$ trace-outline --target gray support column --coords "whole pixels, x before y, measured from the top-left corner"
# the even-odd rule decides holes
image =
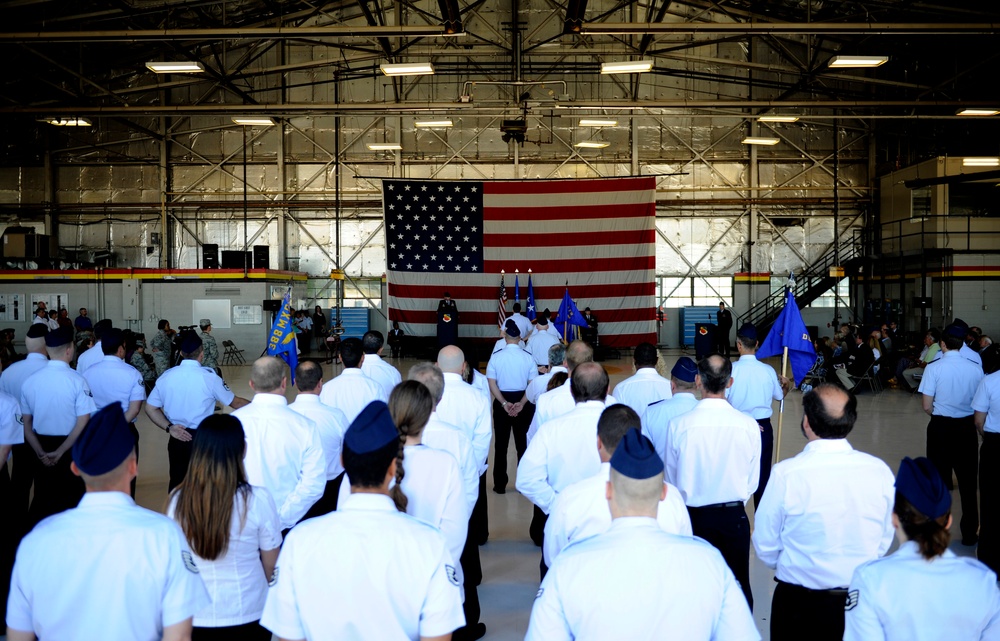
[[[159,268],[165,269],[170,267],[171,244],[169,240],[169,226],[167,202],[169,187],[168,146],[169,135],[167,118],[163,116],[160,120],[160,132],[162,136],[159,147],[159,162],[158,167],[160,199],[160,243]]]

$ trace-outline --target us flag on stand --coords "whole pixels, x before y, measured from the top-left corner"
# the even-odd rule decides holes
[[[409,335],[435,336],[437,303],[448,290],[460,313],[459,338],[493,338],[497,337],[498,299],[495,279],[501,270],[531,270],[537,310],[548,308],[555,314],[567,284],[580,309],[590,307],[600,323],[600,338],[602,345],[628,347],[643,341],[655,342],[655,179],[651,177],[570,180],[484,181],[383,180],[383,201],[386,235],[389,320],[398,320]]]
[[[506,290],[504,282],[504,275],[501,273],[498,300],[498,315],[497,320],[499,329],[503,331],[506,318],[506,307],[507,299]]]

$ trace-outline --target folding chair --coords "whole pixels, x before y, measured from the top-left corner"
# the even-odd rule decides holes
[[[244,350],[237,348],[232,340],[224,340],[223,342],[224,350],[223,363],[236,364],[245,364],[245,359],[242,355]]]
[[[819,355],[811,368],[803,378],[799,386],[799,390],[806,391],[825,381],[826,376],[826,369],[823,367],[824,359],[823,355]]]
[[[858,378],[852,391],[857,390],[860,385],[867,382],[872,392],[879,395],[883,390],[882,385],[875,370],[878,361],[876,361],[871,364],[862,377]]]

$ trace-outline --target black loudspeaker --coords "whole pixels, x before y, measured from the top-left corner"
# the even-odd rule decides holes
[[[221,253],[221,267],[224,269],[243,269],[250,266],[251,262],[251,252],[223,250]]]
[[[267,311],[276,312],[280,311],[282,304],[282,300],[278,299],[271,299],[267,300],[263,300],[262,305],[263,311]]]
[[[219,249],[218,244],[202,244],[202,269],[219,269]]]
[[[263,245],[257,245],[253,247],[253,269],[269,269],[269,246]]]

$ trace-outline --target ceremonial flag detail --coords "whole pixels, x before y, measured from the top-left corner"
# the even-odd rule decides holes
[[[790,288],[786,292],[785,305],[758,351],[757,358],[764,358],[783,355],[784,347],[788,347],[788,357],[796,387],[815,363],[816,359],[815,349],[796,302],[794,294]]]
[[[507,300],[506,290],[504,282],[504,275],[501,273],[498,298],[497,322],[500,329],[503,329],[506,318],[506,313],[505,309]]]
[[[532,281],[532,275],[529,273],[527,289],[526,312],[526,316],[530,321],[535,321],[537,316],[536,304],[535,299]]]
[[[568,281],[578,299],[590,307],[601,320],[601,343],[610,346],[631,346],[644,341],[655,342],[655,180],[652,176],[608,179],[464,182],[458,181],[383,180],[383,195],[386,235],[388,303],[390,318],[399,321],[410,335],[434,335],[436,302],[447,289],[462,311],[461,337],[495,338],[496,290],[491,275],[529,265],[544,284],[529,290],[529,306],[556,308],[563,295],[562,283]]]
[[[297,358],[297,341],[292,323],[290,298],[291,294],[290,286],[283,297],[281,308],[275,318],[270,333],[266,353],[271,356],[279,356],[288,363],[291,371],[291,380],[294,385],[294,373],[298,363]]]
[[[567,286],[554,322],[556,329],[568,339],[572,339],[572,334],[568,331],[571,326],[588,327],[588,324],[574,302],[570,295]]]

